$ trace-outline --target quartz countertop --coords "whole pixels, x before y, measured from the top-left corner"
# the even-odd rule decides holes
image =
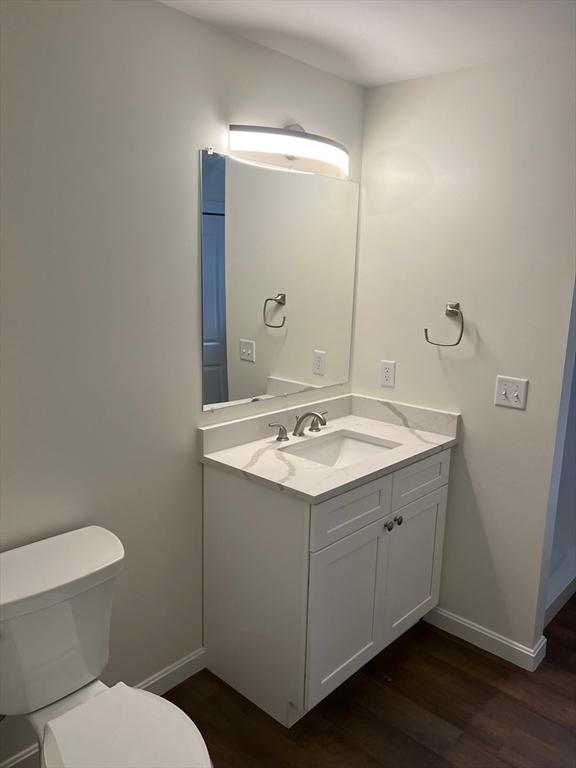
[[[204,463],[238,474],[296,496],[312,504],[319,503],[365,483],[395,471],[414,462],[455,445],[457,441],[455,437],[426,431],[409,426],[402,426],[356,415],[346,415],[329,421],[328,425],[315,435],[306,430],[303,437],[290,437],[290,442],[278,442],[273,435],[266,438],[205,454],[202,459]],[[341,430],[348,430],[379,439],[400,443],[398,447],[389,449],[382,454],[345,467],[333,467],[314,462],[294,454],[278,449],[301,442],[308,442]]]

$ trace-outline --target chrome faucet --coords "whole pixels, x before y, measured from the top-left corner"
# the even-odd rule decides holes
[[[320,431],[319,426],[326,426],[325,412],[307,412],[297,418],[296,424],[293,433],[294,436],[304,436],[304,424],[308,417],[312,419],[311,431]]]

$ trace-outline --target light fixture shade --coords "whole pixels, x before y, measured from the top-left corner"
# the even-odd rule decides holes
[[[345,147],[337,142],[317,135],[296,130],[244,125],[230,125],[229,140],[229,148],[231,156],[258,164],[310,173],[317,173],[345,178],[349,175],[349,156]]]

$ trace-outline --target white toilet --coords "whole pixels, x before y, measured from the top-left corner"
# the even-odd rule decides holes
[[[113,533],[101,527],[91,526],[20,547],[0,554],[0,715],[26,714],[39,740],[42,768],[210,768],[211,764],[206,746],[198,729],[182,710],[159,696],[118,683],[110,689],[98,680],[108,661],[110,621],[115,579],[122,567],[124,552],[121,542]]]

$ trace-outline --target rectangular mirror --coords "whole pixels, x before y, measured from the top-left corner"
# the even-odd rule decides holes
[[[201,154],[202,280],[203,320],[203,402],[205,410],[348,382],[352,327],[358,203],[358,184],[332,177],[275,170],[249,164],[205,150]]]

